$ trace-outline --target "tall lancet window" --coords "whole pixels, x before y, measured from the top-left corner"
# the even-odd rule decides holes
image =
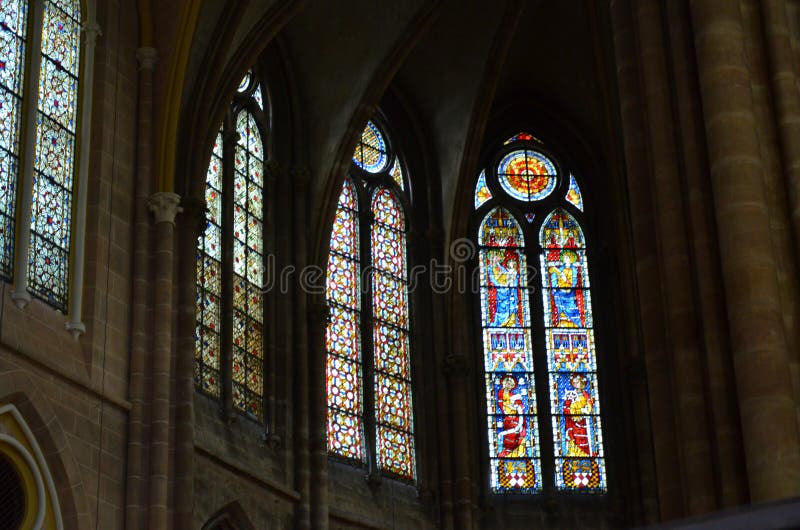
[[[327,295],[331,316],[327,331],[328,450],[333,455],[401,479],[415,479],[415,461],[411,386],[410,323],[406,237],[408,226],[408,185],[403,170],[403,162],[375,121],[369,121],[362,133],[354,154],[351,170],[342,187],[332,230],[327,277]]]
[[[248,72],[242,81],[215,139],[206,176],[205,195],[207,208],[205,229],[198,241],[197,258],[197,311],[195,365],[195,383],[199,390],[215,398],[223,398],[242,414],[258,421],[264,421],[264,272],[264,223],[265,213],[264,180],[264,138],[268,121],[264,108],[261,84],[253,72]]]
[[[489,165],[477,177],[474,198],[480,279],[480,315],[486,403],[489,488],[495,493],[540,493],[548,486],[563,491],[605,492],[606,479],[586,240],[581,224],[584,205],[578,179],[537,137],[524,131],[504,141]],[[540,286],[541,296],[531,296]]]
[[[80,79],[85,68],[90,73],[97,25],[82,13],[80,0],[47,0],[40,2],[10,0],[0,3],[0,277],[16,281],[14,298],[21,307],[33,296],[72,316],[71,329],[82,333],[79,294],[76,303],[70,303],[70,274],[79,277],[77,289],[82,287],[83,267],[70,256],[76,233],[82,242],[84,227],[74,222],[84,217],[74,214],[75,209],[85,210],[85,176],[88,172],[88,137],[90,104],[81,100],[92,79]],[[80,175],[84,177],[83,187],[77,186]],[[88,60],[83,65],[84,46]]]

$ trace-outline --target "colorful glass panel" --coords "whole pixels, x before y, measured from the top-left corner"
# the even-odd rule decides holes
[[[407,479],[414,479],[414,456],[409,338],[408,288],[405,249],[406,243],[404,214],[398,200],[388,188],[379,188],[373,195],[371,207],[374,220],[371,231],[372,295],[373,319],[373,340],[375,356],[375,382],[376,422],[378,426],[378,466],[383,470]]]
[[[21,119],[25,66],[28,11],[28,2],[24,0],[10,0],[0,3],[0,276],[11,280],[13,270],[17,183],[19,179]]]
[[[250,84],[252,76],[252,71],[248,71],[242,79],[237,89],[238,92],[241,93],[246,92]]]
[[[521,132],[511,137],[504,142],[504,146],[518,141],[533,141],[539,143],[543,143],[538,138],[531,134],[526,132]]]
[[[485,170],[482,170],[479,176],[476,184],[474,201],[474,205],[476,209],[483,205],[485,203],[493,197],[486,183]]]
[[[570,174],[570,181],[569,188],[567,192],[566,199],[568,201],[581,211],[583,211],[583,203],[582,194],[574,175]]]
[[[264,106],[262,89],[261,84],[257,84],[253,93],[253,98],[256,102],[259,108],[264,112]]]
[[[391,170],[390,171],[390,175],[395,182],[397,183],[398,187],[402,190],[404,189],[404,185],[403,181],[404,179],[400,163],[399,158],[395,158],[395,160]]]
[[[327,443],[329,452],[347,459],[363,461],[365,453],[364,447],[363,400],[361,343],[360,328],[361,317],[358,206],[356,191],[353,183],[348,177],[344,182],[340,194],[331,234],[326,290],[327,298],[331,313],[326,335],[327,363],[326,376],[328,412],[327,419]]]
[[[384,136],[375,124],[370,120],[363,130],[353,156],[353,160],[358,167],[370,173],[377,173],[385,169],[388,164],[388,158]]]
[[[508,211],[499,207],[491,210],[482,221],[478,234],[481,284],[480,293],[484,348],[484,362],[490,466],[490,482],[492,490],[497,493],[527,493],[541,491],[541,458],[538,440],[537,410],[533,364],[533,349],[527,282],[527,265],[524,250],[525,243],[521,227]]]
[[[261,135],[253,115],[247,111],[240,111],[236,118],[237,143],[234,148],[233,203],[233,225],[230,229],[233,234],[233,292],[234,302],[232,360],[233,380],[232,391],[233,403],[236,408],[258,420],[263,420],[263,288],[264,284],[263,263],[263,173],[264,167]]]
[[[575,219],[563,209],[557,209],[547,217],[540,231],[542,253],[540,257],[550,392],[550,406],[554,446],[556,487],[565,490],[606,491],[605,464],[597,378],[588,269],[583,231]]]
[[[195,339],[194,376],[196,388],[213,397],[220,397],[220,334],[221,306],[220,301],[222,293],[221,275],[222,269],[221,226],[222,204],[221,200],[223,181],[222,130],[216,136],[206,176],[205,196],[207,208],[205,230],[198,240],[197,253],[196,319]]]
[[[526,149],[509,152],[500,162],[497,170],[500,184],[507,193],[516,199],[528,202],[544,199],[556,188],[556,170],[552,161],[541,153]]]
[[[75,166],[75,147],[77,124],[79,59],[80,55],[80,11],[78,2],[56,1],[45,1],[42,46],[42,57],[39,75],[39,95],[37,119],[36,142],[29,255],[30,275],[27,288],[31,293],[62,311],[66,310],[68,290],[69,253],[71,237],[72,196]]]
[[[533,222],[535,219],[535,214],[533,213],[527,213],[526,212],[525,217],[528,223],[533,223]]]

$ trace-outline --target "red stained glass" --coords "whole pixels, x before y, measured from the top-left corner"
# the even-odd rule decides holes
[[[556,170],[552,161],[542,154],[536,151],[524,149],[512,151],[501,160],[497,169],[499,182],[504,190],[512,197],[524,201],[533,201],[540,200],[546,197],[556,188]]]

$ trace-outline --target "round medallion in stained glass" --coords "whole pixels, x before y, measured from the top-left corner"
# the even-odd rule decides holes
[[[362,169],[371,173],[378,173],[385,169],[388,164],[388,159],[384,137],[378,128],[373,122],[369,121],[362,133],[353,156],[353,161]]]
[[[248,71],[242,79],[237,90],[240,94],[246,91],[250,84],[252,73],[252,71]]]
[[[553,162],[541,153],[527,149],[525,150],[516,150],[509,153],[502,159],[498,166],[498,178],[503,189],[514,198],[527,202],[545,199],[556,187],[556,170]]]

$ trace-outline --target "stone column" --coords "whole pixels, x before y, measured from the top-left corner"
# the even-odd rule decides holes
[[[171,526],[169,516],[169,488],[170,408],[173,310],[174,232],[176,215],[183,209],[179,206],[180,196],[170,192],[157,192],[150,196],[148,205],[155,218],[155,249],[154,260],[155,268],[152,286],[153,292],[153,349],[151,407],[149,509],[148,528],[152,530],[165,530]]]
[[[95,10],[91,10],[91,19],[84,25],[85,40],[82,52],[81,107],[80,151],[78,155],[78,173],[75,183],[75,204],[74,223],[75,229],[72,252],[73,258],[73,268],[70,283],[70,293],[68,315],[69,319],[65,325],[66,329],[71,332],[76,339],[85,332],[85,326],[82,320],[82,303],[85,262],[86,219],[92,111],[95,45],[97,37],[101,34],[100,27],[94,20]]]
[[[680,467],[675,465],[675,456],[679,450],[674,430],[675,417],[671,379],[671,366],[665,350],[667,339],[663,325],[664,319],[659,268],[652,211],[652,194],[649,186],[647,153],[648,147],[643,120],[644,108],[635,53],[636,43],[628,0],[612,0],[611,7],[621,115],[627,172],[630,210],[639,296],[639,324],[646,369],[652,434],[660,515],[664,521],[683,515],[683,506]]]
[[[639,179],[648,178],[652,181],[652,203],[655,216],[663,300],[672,364],[680,453],[686,515],[694,515],[714,510],[716,506],[713,484],[712,463],[703,375],[704,371],[700,356],[701,338],[692,292],[693,280],[690,267],[687,226],[683,198],[685,194],[679,175],[682,170],[676,142],[671,85],[667,70],[667,59],[660,6],[658,0],[642,0],[635,3],[640,67],[646,113],[647,135],[650,157],[650,172],[630,177]]]
[[[465,530],[473,528],[473,482],[470,470],[471,451],[467,435],[469,428],[467,418],[468,387],[467,378],[469,373],[468,360],[467,356],[462,354],[451,354],[444,358],[442,369],[447,378],[450,391],[450,408],[452,423],[452,432],[461,434],[452,437],[455,503],[454,512],[456,527]]]
[[[138,48],[136,55],[139,62],[137,169],[134,223],[134,241],[131,322],[130,384],[129,388],[131,407],[128,424],[128,445],[126,499],[126,530],[144,529],[143,513],[145,509],[144,491],[146,482],[144,464],[144,444],[145,372],[150,322],[148,318],[149,313],[148,300],[150,272],[149,264],[150,254],[150,229],[147,200],[151,192],[152,174],[152,115],[153,70],[158,52],[152,47]]]
[[[758,502],[798,495],[800,491],[800,444],[783,327],[778,282],[775,274],[776,266],[770,240],[769,213],[765,194],[763,169],[753,110],[750,79],[745,59],[744,38],[738,3],[725,0],[692,0],[691,7],[704,116],[726,297],[751,500]]]
[[[308,312],[309,358],[309,392],[311,400],[309,423],[310,427],[310,472],[311,528],[315,530],[328,530],[329,524],[327,429],[327,390],[326,379],[327,351],[325,345],[326,330],[329,320],[329,309],[323,295],[313,297],[314,301],[309,306]]]
[[[665,6],[672,48],[672,64],[678,127],[678,143],[682,156],[686,202],[690,229],[688,236],[693,252],[695,302],[702,322],[706,364],[706,374],[716,466],[716,482],[721,507],[736,506],[747,502],[747,491],[732,359],[727,327],[716,234],[702,121],[702,111],[690,27],[685,23],[689,19],[688,6],[683,2],[665,2]]]

